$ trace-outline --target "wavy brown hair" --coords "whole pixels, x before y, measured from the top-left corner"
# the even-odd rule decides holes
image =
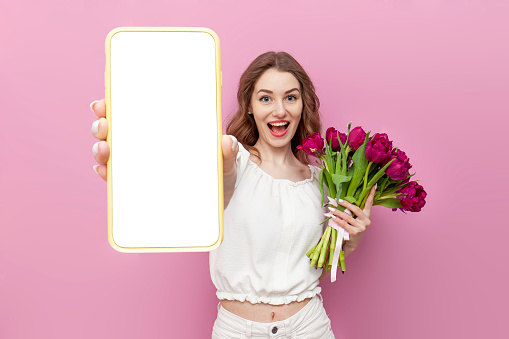
[[[240,78],[237,96],[239,106],[236,112],[232,117],[227,126],[226,133],[235,136],[240,143],[251,153],[255,155],[261,161],[260,153],[254,146],[258,139],[259,135],[253,115],[248,113],[248,109],[256,82],[265,71],[269,69],[275,69],[281,71],[289,72],[294,75],[300,83],[303,103],[303,109],[300,121],[294,136],[291,141],[291,148],[293,153],[299,161],[305,164],[311,163],[307,154],[296,147],[302,143],[304,138],[316,132],[321,132],[322,124],[319,109],[320,104],[313,84],[310,78],[300,64],[289,54],[285,52],[277,52],[271,51],[260,55],[249,65]]]

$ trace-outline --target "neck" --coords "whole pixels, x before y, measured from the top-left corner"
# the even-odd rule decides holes
[[[269,162],[279,166],[286,166],[295,164],[295,160],[299,161],[293,154],[290,143],[282,147],[273,147],[263,142],[259,139],[254,146],[259,150],[261,159],[265,162]]]

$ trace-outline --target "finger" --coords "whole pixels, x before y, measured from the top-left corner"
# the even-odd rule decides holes
[[[371,209],[373,205],[374,199],[375,194],[377,185],[374,185],[371,189],[369,196],[367,198],[364,209],[363,211],[367,218],[369,219],[371,213]]]
[[[352,217],[351,212],[347,209],[344,210],[350,212],[350,214],[347,214],[349,213],[334,209],[330,207],[329,206],[329,210],[336,216],[354,226],[361,228],[362,226],[360,222],[356,219]]]
[[[108,143],[104,141],[99,141],[94,144],[92,148],[94,157],[96,161],[100,164],[106,164],[108,160],[110,155],[110,151]]]
[[[222,136],[223,156],[228,158],[233,156],[237,154],[238,150],[238,142],[235,136],[229,135],[224,135]]]
[[[332,220],[341,227],[350,235],[354,235],[358,233],[357,229],[344,220],[343,220],[339,218],[333,217]]]
[[[104,99],[100,99],[102,100],[97,100],[93,101],[90,105],[90,109],[100,118],[105,118],[106,116],[105,102]]]
[[[105,164],[101,165],[94,165],[93,168],[96,173],[105,181],[107,181],[107,165]]]
[[[342,199],[338,199],[338,204],[347,208],[352,212],[358,217],[361,217],[363,214],[362,210],[357,206],[347,201]]]
[[[107,136],[108,129],[107,124],[107,120],[104,118],[100,118],[96,120],[95,120],[92,126],[91,130],[94,137],[100,140],[106,140]]]
[[[332,213],[336,216],[342,217],[345,214],[353,218],[353,216],[349,209],[347,208],[346,207],[344,211],[342,211],[336,208],[338,207],[334,205],[333,206],[329,206],[327,207],[330,211]],[[329,213],[325,213],[326,216],[331,216],[333,215]],[[344,214],[341,214],[342,213]]]
[[[355,235],[361,233],[363,233],[367,228],[367,226],[362,223],[357,221],[357,222],[353,224],[348,222],[347,220],[344,220],[340,218],[334,218],[333,216],[332,220],[336,223],[343,227],[349,234],[350,235]]]
[[[226,135],[222,135],[222,142],[223,164],[223,172],[228,173],[234,169],[237,153],[238,155],[239,148],[237,140],[234,136]]]

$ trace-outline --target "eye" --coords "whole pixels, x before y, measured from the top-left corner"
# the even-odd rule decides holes
[[[289,100],[289,101],[293,101],[297,100],[297,97],[293,95],[289,95],[287,98],[293,98],[293,100]]]
[[[260,100],[264,102],[268,102],[268,100],[263,100],[266,99],[271,99],[267,96],[263,96]]]

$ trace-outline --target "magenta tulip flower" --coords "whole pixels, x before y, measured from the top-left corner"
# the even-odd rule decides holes
[[[340,144],[338,140],[338,131],[333,127],[329,127],[326,132],[326,140],[327,142],[331,147],[334,152],[336,152],[340,151]],[[339,133],[341,142],[344,146],[347,137],[345,133]]]
[[[353,151],[355,151],[364,143],[366,135],[366,132],[359,126],[356,127],[350,131],[349,136],[348,142]]]
[[[386,168],[386,174],[393,180],[405,180],[409,174],[409,169],[413,166],[409,162],[409,158],[407,157],[405,152],[398,149],[392,152],[390,157],[387,162],[395,158],[397,158]]]
[[[317,132],[312,135],[307,137],[303,140],[302,145],[298,145],[297,148],[302,150],[308,154],[308,155],[312,155],[316,157],[320,157],[323,154],[324,142],[323,138],[320,133]]]
[[[387,134],[383,133],[377,133],[370,138],[366,146],[365,153],[366,158],[370,161],[376,163],[383,163],[387,161],[391,155],[392,149],[392,141],[389,140]]]
[[[421,185],[420,185],[415,181],[410,181],[408,184],[401,188],[400,193],[402,194],[398,198],[400,201],[403,208],[408,211],[415,212],[419,212],[426,202],[425,199],[427,194]]]

